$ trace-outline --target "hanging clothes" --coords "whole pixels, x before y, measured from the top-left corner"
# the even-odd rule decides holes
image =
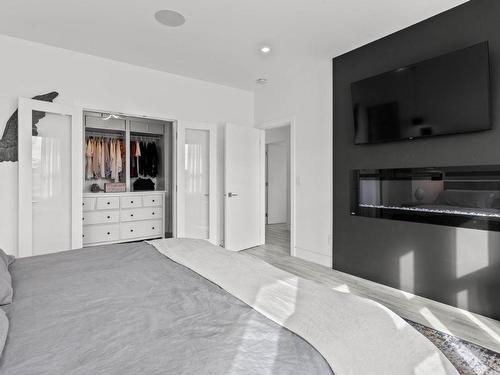
[[[139,157],[136,166],[138,174],[130,177],[146,176],[153,177],[157,177],[159,170],[160,159],[158,150],[156,142],[142,142],[141,140],[140,144],[138,141],[135,147],[135,154]]]
[[[125,148],[121,139],[111,139],[104,137],[89,137],[87,140],[85,154],[86,158],[85,177],[87,180],[94,179],[111,179],[115,181],[119,181],[124,179]]]
[[[99,166],[99,160],[98,156],[99,152],[97,139],[92,139],[92,150],[93,148],[92,157],[92,164],[91,169],[92,167],[92,173],[95,179],[98,174]]]
[[[100,177],[103,178],[105,177],[105,155],[106,149],[105,145],[106,141],[102,139],[99,140],[100,146],[99,160],[100,172]]]
[[[155,177],[157,176],[159,168],[158,167],[159,160],[156,145],[154,142],[149,142],[146,148],[147,157],[146,168],[146,175],[154,178]]]
[[[93,139],[89,138],[86,143],[86,154],[85,152],[86,160],[86,173],[85,171],[86,179],[88,180],[93,178],[92,167],[92,161],[93,153],[92,140]]]
[[[130,177],[133,178],[138,177],[137,169],[137,165],[136,146],[137,142],[135,141],[131,141],[130,144]]]
[[[110,140],[106,138],[104,145],[104,160],[105,168],[104,178],[110,178],[111,174],[111,167],[110,148]]]
[[[146,175],[145,171],[146,161],[146,145],[145,143],[141,141],[139,144],[139,151],[140,155],[139,160],[139,175],[145,176]]]

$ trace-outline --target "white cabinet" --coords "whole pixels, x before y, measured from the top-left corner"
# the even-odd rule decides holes
[[[96,202],[96,198],[92,198],[84,197],[82,201],[82,209],[84,212],[87,211],[91,211],[95,209]]]
[[[150,220],[148,221],[143,221],[123,223],[120,226],[120,237],[126,239],[132,239],[148,237],[152,237],[159,236],[161,233],[162,220]]]
[[[156,134],[164,134],[164,123],[156,121],[140,120],[131,120],[130,123],[130,131],[133,132],[145,133]]]
[[[112,241],[117,241],[119,238],[119,224],[108,224],[106,225],[91,225],[83,227],[83,241],[84,245],[88,243],[100,243]]]
[[[133,195],[126,195],[128,196],[120,197],[120,204],[121,208],[133,208],[142,207],[142,198],[141,196]]]
[[[83,198],[83,213],[82,217],[83,233],[83,245],[87,246],[130,241],[163,237],[165,232],[164,217],[164,192],[140,192],[108,194],[104,193],[92,194],[85,194]]]
[[[152,219],[157,219],[162,217],[162,207],[149,207],[147,208],[125,209],[121,210],[120,215],[120,220],[123,222],[143,220]]]
[[[156,206],[162,206],[163,204],[163,197],[161,196],[150,195],[147,195],[143,196],[143,204],[145,207]]]
[[[120,201],[118,197],[101,197],[97,198],[96,208],[97,210],[101,210],[118,209],[120,205],[119,206]]]
[[[101,224],[114,223],[118,223],[120,219],[119,211],[88,211],[83,213],[82,221],[83,225]]]

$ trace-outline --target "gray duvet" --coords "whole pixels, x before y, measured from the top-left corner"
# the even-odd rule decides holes
[[[332,374],[329,365],[317,351],[301,338],[268,319],[217,286],[188,269],[170,260],[144,242],[96,247],[68,252],[16,260],[10,269],[13,277],[14,295],[13,303],[5,307],[10,323],[7,342],[0,361],[0,374],[267,374]]]

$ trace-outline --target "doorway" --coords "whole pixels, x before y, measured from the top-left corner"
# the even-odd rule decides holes
[[[266,159],[265,166],[265,213],[265,244],[268,249],[288,255],[291,255],[291,146],[291,125],[287,125],[266,129],[265,134]]]

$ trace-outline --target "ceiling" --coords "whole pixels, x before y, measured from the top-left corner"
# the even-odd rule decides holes
[[[209,0],[1,0],[0,5],[0,33],[128,63],[253,91],[256,78],[265,77],[271,81],[285,70],[305,59],[331,58],[465,2],[463,0]],[[154,18],[155,12],[162,9],[176,10],[185,16],[186,22],[182,27],[172,28],[161,25]],[[271,53],[265,57],[258,51],[263,44],[273,47]]]

